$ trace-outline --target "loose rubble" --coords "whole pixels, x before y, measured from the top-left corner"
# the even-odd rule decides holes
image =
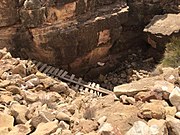
[[[73,90],[65,83],[47,76],[39,72],[34,66],[31,61],[14,58],[4,49],[0,51],[1,56],[0,63],[0,135],[23,135],[27,134],[38,135],[116,135],[180,135],[179,120],[180,122],[179,86],[176,84],[179,77],[180,68],[172,69],[162,69],[162,73],[160,75],[146,78],[131,83],[118,86],[114,88],[114,93],[117,95],[108,95],[101,97],[94,96],[93,94],[86,92],[78,92]]]

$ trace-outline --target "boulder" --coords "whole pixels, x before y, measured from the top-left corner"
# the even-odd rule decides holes
[[[59,112],[56,116],[57,119],[61,121],[62,119],[62,121],[66,121],[69,122],[70,121],[70,117],[65,113],[61,112]]]
[[[175,115],[177,111],[176,107],[175,106],[171,107],[170,106],[166,106],[165,108],[166,112],[166,115],[175,116]]]
[[[25,77],[27,75],[26,70],[26,65],[23,63],[18,64],[14,69],[13,67],[12,73],[14,74],[18,74],[22,77]]]
[[[180,119],[180,112],[177,112],[175,115],[176,117]]]
[[[55,132],[58,127],[57,121],[52,121],[54,122],[41,123],[38,125],[35,131],[36,132],[34,132],[30,135],[45,135],[50,134],[54,132]]]
[[[99,118],[97,122],[98,122],[98,123],[101,127],[104,123],[105,121],[106,123],[107,117],[105,116],[103,116]]]
[[[161,119],[162,120],[152,119],[148,121],[148,124],[150,132],[151,135],[168,135],[168,130],[166,126],[166,121]]]
[[[25,105],[21,105],[17,103],[13,103],[15,104],[12,104],[10,110],[11,110],[11,114],[15,117],[16,121],[16,123],[21,124],[23,124],[27,122],[26,115],[26,114],[28,110],[28,109]]]
[[[61,128],[58,128],[56,131],[57,132],[51,133],[51,135],[59,135],[59,134],[62,135],[62,129]],[[67,135],[71,135],[71,134],[67,134]],[[65,134],[66,135],[66,134]]]
[[[115,135],[115,133],[113,131],[113,126],[109,123],[104,123],[100,128],[98,132],[100,135]]]
[[[138,81],[135,81],[131,83],[127,84],[125,84],[114,87],[114,90],[113,90],[116,95],[117,96],[124,95],[133,96],[140,92],[145,92],[151,90],[151,88],[155,85],[153,84],[157,81],[155,80],[159,80],[159,77],[153,77],[149,78],[145,78]]]
[[[134,123],[133,126],[125,135],[150,135],[149,126],[145,123],[141,121],[138,121]]]
[[[0,88],[4,88],[8,86],[8,84],[9,86],[11,82],[8,80],[4,80],[0,82]]]
[[[0,135],[7,135],[9,132],[9,128],[7,127],[0,127]]]
[[[40,84],[40,82],[39,78],[31,78],[33,79],[29,79],[26,83],[26,85],[28,88],[32,88]]]
[[[174,33],[175,33],[180,30],[180,21],[179,17],[180,19],[180,14],[165,14],[163,15],[158,15],[154,16],[154,17],[150,23],[145,27],[144,31],[147,32],[157,35],[155,34],[162,34],[164,36],[169,36]]]
[[[180,120],[175,118],[171,116],[167,116],[166,119],[167,126],[169,130],[167,131],[169,131],[169,135],[179,135],[180,133],[180,127],[179,129],[180,125]]]
[[[11,86],[7,86],[6,89],[8,91],[12,92],[14,94],[20,94],[21,92],[21,90],[18,86],[14,85],[9,85]]]
[[[49,77],[48,77],[44,74],[37,72],[38,79],[39,77],[41,82],[45,88],[48,88],[54,85],[55,84],[55,80]]]
[[[39,124],[43,122],[44,123],[45,123],[55,120],[55,115],[49,112],[41,111],[40,111],[38,115],[39,116],[32,116],[32,118],[30,123],[33,127],[37,127]]]
[[[154,86],[153,89],[155,89],[167,92],[167,93],[171,93],[173,91],[174,87],[174,85],[173,84],[163,80],[159,81],[156,81]]]
[[[13,128],[9,133],[8,135],[18,135],[16,134],[21,135],[25,135],[30,133],[31,131],[30,126],[22,124],[18,124],[20,125],[17,125],[14,127]]]
[[[0,97],[0,101],[1,103],[5,103],[8,104],[14,100],[12,96],[8,95],[1,95]]]
[[[135,102],[135,98],[126,96],[127,95],[121,95],[120,97],[120,101],[122,101],[122,103],[127,104],[134,104]]]
[[[24,91],[23,94],[24,99],[28,102],[34,102],[38,101],[39,98],[38,95],[30,91]]]
[[[14,124],[14,120],[13,116],[0,112],[0,128],[3,129],[1,128],[6,127],[12,129]]]
[[[60,93],[64,93],[68,95],[69,95],[69,88],[67,84],[63,82],[59,82],[61,83],[57,83],[50,87],[50,91],[54,91]]]
[[[153,118],[158,119],[164,119],[166,115],[166,113],[165,106],[160,102],[161,103],[155,102],[151,102],[153,103],[146,103],[142,105],[140,110],[141,116],[139,117],[151,119]]]
[[[74,130],[77,131],[81,131],[83,133],[88,133],[98,129],[98,123],[94,121],[90,120],[86,120],[82,119],[80,120],[78,125],[75,125]]]
[[[69,130],[70,125],[63,121],[60,121],[58,125],[60,126],[57,126],[63,130]]]
[[[179,111],[180,109],[180,88],[179,87],[175,87],[171,93],[169,97],[169,99],[172,105],[176,106]]]
[[[163,72],[163,76],[165,80],[169,82],[174,84],[176,81],[177,79],[178,81],[179,73],[178,68],[175,69],[170,67],[165,67],[167,68],[162,68]]]

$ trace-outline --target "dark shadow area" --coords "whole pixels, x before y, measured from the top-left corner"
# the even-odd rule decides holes
[[[97,67],[97,72],[94,72],[98,74],[94,79],[90,80],[100,84],[101,84],[101,86],[110,90],[114,90],[113,89],[115,86],[130,82],[144,78],[149,77],[151,73],[156,67],[160,62],[164,55],[165,48],[157,49],[151,47],[151,45],[150,45],[145,42],[143,43],[145,44],[141,45],[132,47],[127,50],[124,51],[119,53],[118,55],[111,55],[112,59],[116,59],[115,62],[115,63],[109,62],[107,61],[104,66],[106,66],[110,63],[111,63],[112,67],[109,67],[109,70],[106,70],[106,72],[101,72]],[[92,78],[93,74],[91,72],[90,75],[85,78],[90,78],[91,75]],[[102,65],[101,69],[103,67]]]

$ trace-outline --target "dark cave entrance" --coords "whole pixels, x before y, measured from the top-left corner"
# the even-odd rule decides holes
[[[95,82],[99,84],[103,87],[112,91],[115,86],[134,81],[144,78],[148,77],[154,74],[154,72],[153,72],[157,66],[161,61],[164,55],[165,48],[163,47],[158,48],[154,48],[146,42],[144,41],[139,45],[133,46],[128,49],[121,52],[117,53],[110,52],[110,53],[105,60],[98,63],[97,64],[95,68],[91,68],[91,70],[82,76],[87,81],[91,81]]]

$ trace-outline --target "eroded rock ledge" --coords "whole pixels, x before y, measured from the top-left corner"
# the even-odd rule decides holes
[[[0,14],[1,12],[0,20],[0,48],[8,48],[14,55],[18,57],[35,59],[46,63],[60,65],[69,70],[78,70],[83,68],[87,68],[87,65],[92,65],[108,54],[110,49],[118,53],[132,46],[134,46],[144,43],[143,30],[146,24],[148,24],[154,15],[158,15],[166,13],[174,13],[178,12],[177,4],[179,4],[177,0],[167,1],[160,1],[146,0],[142,1],[136,0],[129,1],[123,0],[111,0],[107,1],[101,0],[95,1],[97,0],[62,0],[64,1],[56,0],[12,0],[2,0],[0,3]]]

